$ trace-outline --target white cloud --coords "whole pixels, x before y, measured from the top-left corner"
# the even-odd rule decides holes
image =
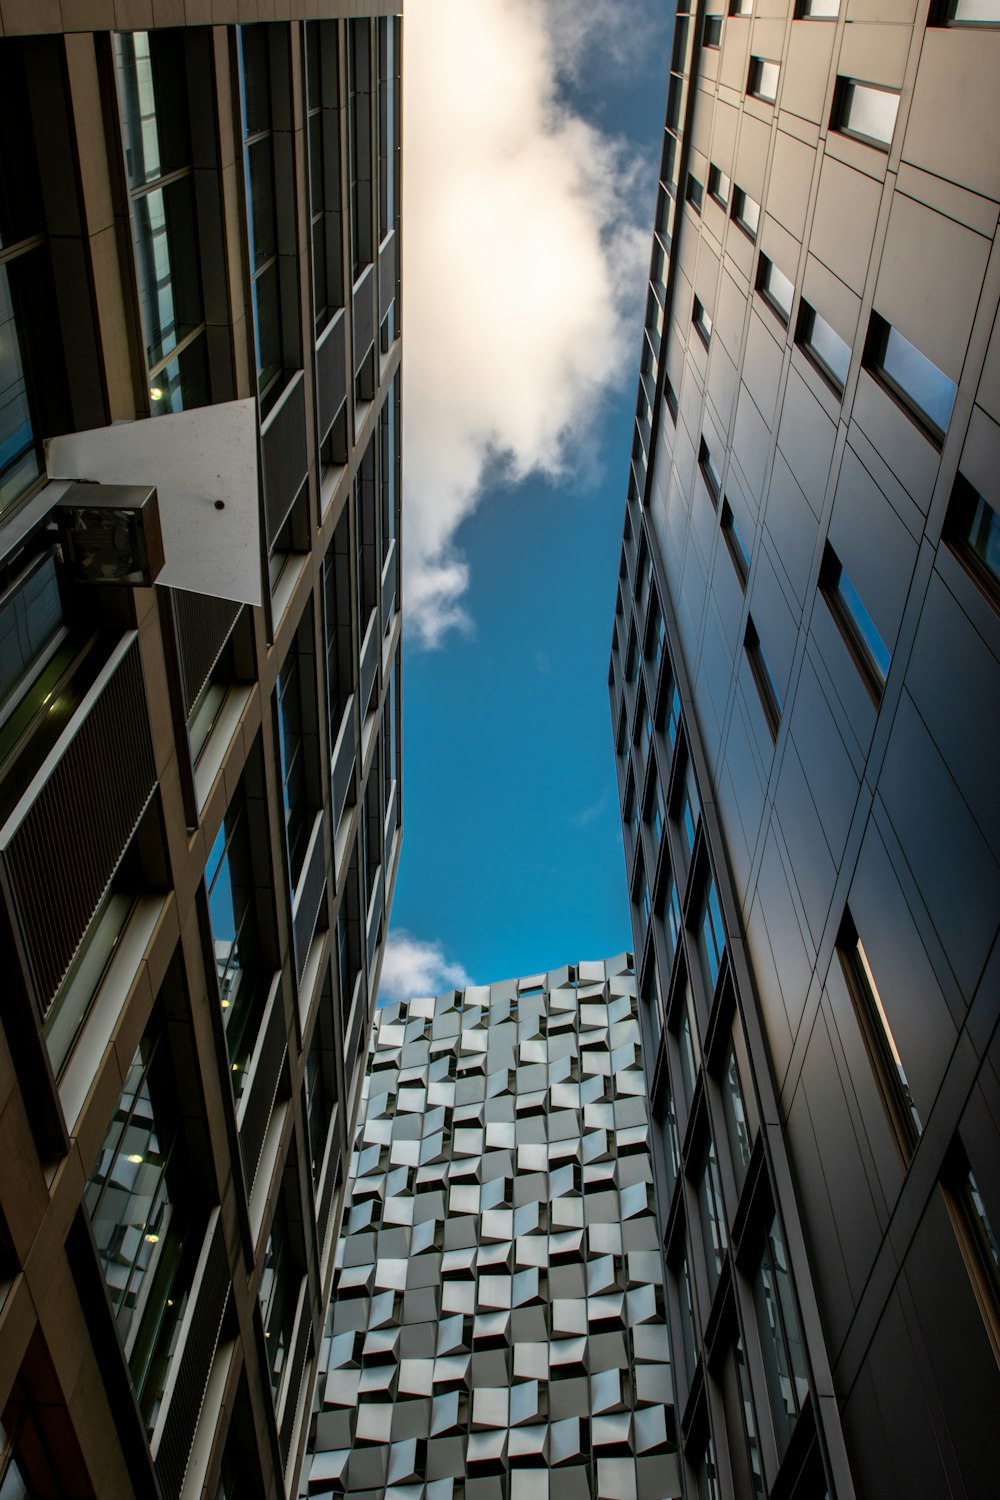
[[[474,982],[461,965],[447,960],[441,943],[420,940],[405,930],[390,930],[384,956],[379,991],[379,1002],[411,999],[415,997],[434,996],[450,988],[463,988]]]
[[[601,399],[621,380],[634,380],[634,330],[624,313],[638,305],[649,257],[648,204],[633,208],[641,163],[624,143],[610,138],[569,110],[562,85],[596,44],[624,60],[640,31],[621,20],[639,12],[623,0],[574,0],[416,0],[407,11],[405,28],[404,251],[406,614],[408,627],[423,645],[436,646],[449,629],[467,627],[468,567],[456,543],[456,530],[478,503],[485,477],[519,480],[534,472],[556,480],[588,463],[588,434]]]
[[[574,827],[583,828],[595,821],[603,814],[607,807],[610,795],[610,788],[606,787],[593,801],[570,815],[569,821]]]

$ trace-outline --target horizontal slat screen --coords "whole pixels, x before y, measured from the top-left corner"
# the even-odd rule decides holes
[[[155,789],[156,776],[137,633],[130,635],[119,646],[78,709],[60,742],[0,835],[0,862],[40,1015],[43,1020]]]

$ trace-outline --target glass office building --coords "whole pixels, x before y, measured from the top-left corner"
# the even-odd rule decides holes
[[[677,6],[609,681],[655,1152],[684,1492],[699,1497],[985,1496],[1000,1485],[994,1428],[1000,1393],[1000,1036],[1000,813],[995,772],[1000,725],[1000,353],[997,223],[1000,198],[1000,15],[995,6],[710,1]]]
[[[281,22],[257,5],[0,3],[0,1014],[0,1494],[5,1496],[267,1497],[295,1493],[308,1429],[356,1113],[400,844],[400,216],[401,21],[398,4],[284,4]],[[250,414],[254,564],[262,605],[130,579],[97,587],[82,581],[56,525],[64,484],[46,481],[44,440],[125,420],[145,429],[240,399]],[[209,447],[200,494],[218,495],[219,474]],[[102,566],[100,549],[83,548],[83,568]],[[114,529],[105,563],[126,544]]]

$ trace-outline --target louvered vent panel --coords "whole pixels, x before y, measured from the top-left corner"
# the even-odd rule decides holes
[[[181,590],[171,590],[176,633],[184,712],[188,716],[206,684],[241,610],[241,605],[236,602]]]

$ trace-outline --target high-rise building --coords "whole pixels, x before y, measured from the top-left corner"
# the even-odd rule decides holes
[[[905,6],[874,0],[713,1],[677,8],[609,683],[654,1134],[685,1494],[709,1497],[990,1496],[1000,1492],[1000,1248],[1000,807],[995,776],[1000,729],[1000,248],[1000,12],[993,0]]]
[[[322,1500],[343,1494],[435,1500],[662,1500],[678,1493],[670,1366],[652,1183],[649,1132],[631,955],[388,1006],[378,1011],[360,1117],[335,1288],[322,1350],[304,1494]]]
[[[0,1298],[0,1495],[15,1497],[279,1497],[296,1490],[333,1267],[349,1152],[400,844],[400,21],[396,0],[95,0],[0,0]]]

